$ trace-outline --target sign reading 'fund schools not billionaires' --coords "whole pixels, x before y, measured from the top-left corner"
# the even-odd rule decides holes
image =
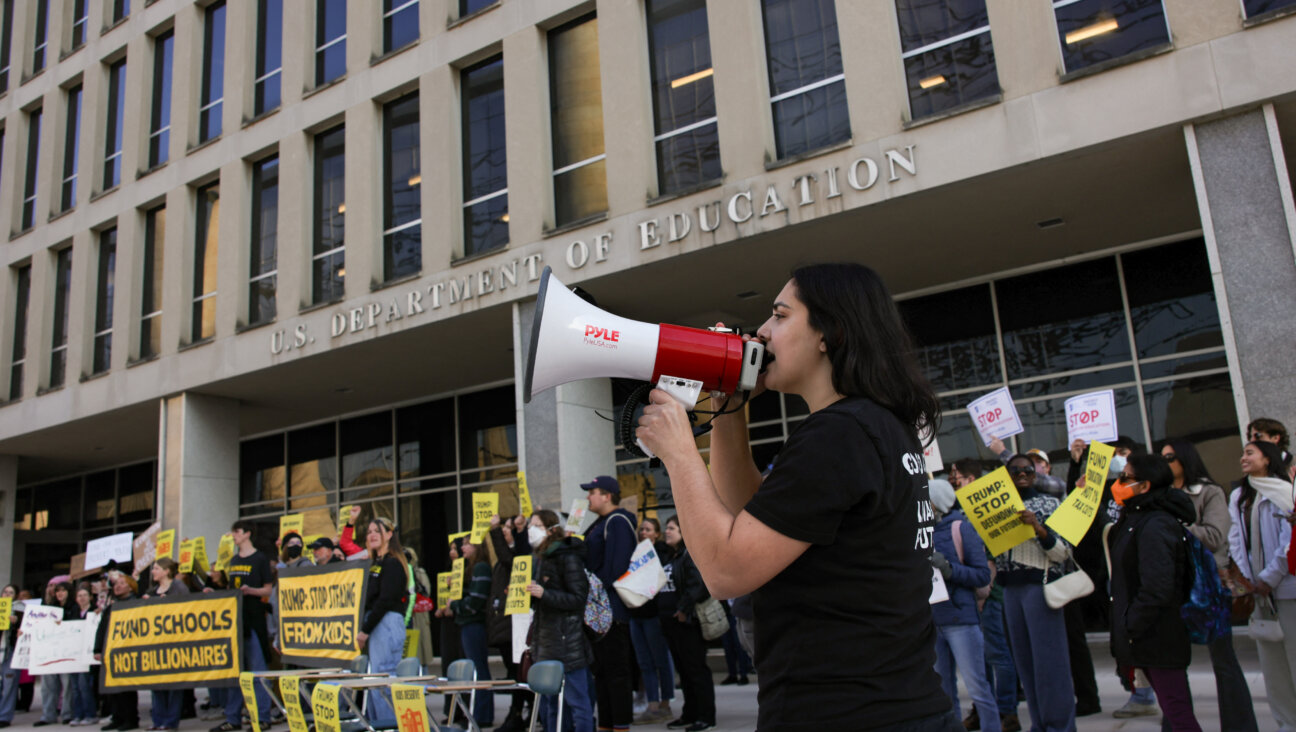
[[[315,567],[284,568],[280,570],[276,590],[278,597],[279,646],[285,662],[304,666],[325,667],[354,659],[359,653],[355,640],[361,624],[368,569],[368,563],[349,562]]]
[[[149,689],[176,689],[237,686],[242,652],[242,634],[241,595],[235,590],[113,604],[109,617],[100,687],[104,693]]]

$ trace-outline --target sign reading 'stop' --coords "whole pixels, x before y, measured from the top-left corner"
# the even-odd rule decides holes
[[[101,688],[105,693],[149,689],[177,689],[203,687],[232,687],[238,684],[242,647],[241,593],[226,591],[128,602],[114,604],[106,620],[108,624],[101,677]]]

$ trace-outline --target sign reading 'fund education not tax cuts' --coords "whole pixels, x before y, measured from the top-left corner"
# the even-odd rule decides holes
[[[369,565],[362,563],[343,563],[339,565],[285,568],[280,570],[276,590],[278,601],[279,647],[285,662],[304,666],[325,667],[352,660],[359,654],[355,639],[363,616],[363,605]]]
[[[194,595],[184,595],[115,604],[109,618],[101,676],[101,690],[105,693],[150,689],[178,689],[204,687],[232,687],[238,685],[242,653],[241,592],[224,591]]]
[[[1109,464],[1114,454],[1114,447],[1098,442],[1093,442],[1090,446],[1087,466],[1083,483],[1070,493],[1060,506],[1046,521],[1046,525],[1072,545],[1078,545],[1090,528],[1099,508]]]
[[[1022,522],[1017,514],[1024,509],[1024,505],[1006,469],[1001,468],[956,491],[956,498],[991,555],[997,556],[1034,537],[1034,530]]]

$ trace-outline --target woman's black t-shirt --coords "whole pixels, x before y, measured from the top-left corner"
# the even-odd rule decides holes
[[[404,566],[396,556],[389,554],[370,564],[365,604],[365,617],[362,624],[362,631],[371,634],[388,611],[405,614],[409,598],[408,583],[409,577]]]
[[[940,714],[951,709],[935,669],[935,631],[928,602],[932,587],[931,548],[935,522],[921,450],[909,429],[887,410],[866,398],[845,398],[811,415],[791,434],[767,479],[745,508],[752,516],[783,535],[812,544],[804,554],[753,594],[756,656],[760,677],[758,730],[867,729]]]

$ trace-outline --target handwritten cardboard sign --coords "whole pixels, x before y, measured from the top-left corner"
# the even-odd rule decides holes
[[[133,542],[134,536],[133,532],[126,532],[91,540],[87,544],[85,563],[85,567],[102,567],[113,561],[123,563],[128,562],[132,559]]]

